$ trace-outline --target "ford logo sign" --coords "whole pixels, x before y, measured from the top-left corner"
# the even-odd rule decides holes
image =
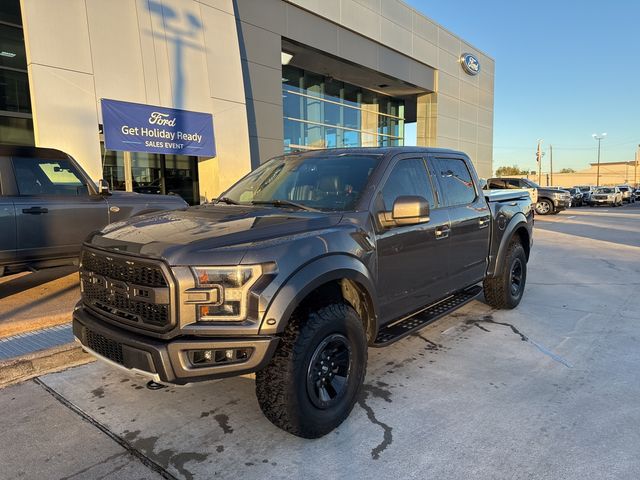
[[[473,76],[477,75],[480,71],[480,64],[476,56],[469,53],[465,53],[461,55],[460,61],[464,71],[468,74]]]

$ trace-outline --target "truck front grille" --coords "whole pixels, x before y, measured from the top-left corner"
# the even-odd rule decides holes
[[[149,260],[120,255],[111,255],[105,252],[84,249],[81,256],[80,276],[82,297],[85,305],[106,318],[115,322],[155,331],[166,331],[172,324],[171,293],[168,280],[160,264]]]
[[[89,348],[98,354],[112,361],[121,365],[124,364],[122,348],[121,344],[111,339],[107,338],[102,335],[87,329],[86,331],[87,345]]]

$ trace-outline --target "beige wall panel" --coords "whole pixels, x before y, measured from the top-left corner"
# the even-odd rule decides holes
[[[338,49],[338,36],[337,31],[338,27],[334,23],[329,23],[322,19],[292,6],[287,6],[287,27],[286,36],[292,39],[314,47],[330,54],[337,55]]]
[[[366,7],[352,0],[341,0],[341,21],[342,25],[377,41],[380,41],[380,22],[381,18],[378,14]]]
[[[164,15],[165,37],[167,46],[170,72],[173,91],[171,97],[171,105],[177,108],[196,111],[202,111],[203,105],[209,98],[209,87],[205,45],[203,31],[203,23],[200,13],[200,5],[196,2],[186,2],[182,0],[161,0],[165,11],[173,11],[175,16]]]
[[[439,70],[438,75],[438,80],[437,84],[438,92],[455,98],[460,98],[460,80],[456,77],[445,73]]]
[[[112,0],[108,2],[101,0],[86,0],[88,23],[94,69],[95,88],[97,100],[105,98],[144,103],[147,101],[144,77],[145,76],[141,52],[139,29],[135,2],[128,0]],[[117,30],[118,34],[114,35]]]
[[[232,14],[234,13],[233,0],[195,0],[200,3],[223,11]]]
[[[381,3],[387,0],[354,0],[358,3],[372,10],[378,14],[380,14],[381,10]],[[352,0],[341,0],[342,2],[349,1],[354,1]]]
[[[245,104],[245,97],[241,62],[235,18],[233,16],[212,8],[202,5],[201,9],[206,49],[206,62],[208,74],[209,92],[211,97]],[[224,44],[224,49],[216,47]]]
[[[471,104],[478,105],[479,99],[479,88],[465,81],[461,81],[460,86],[460,97],[462,101],[466,102]]]
[[[237,10],[242,21],[270,30],[275,33],[281,34],[285,33],[287,17],[287,6],[285,2],[281,0],[234,0],[237,6]]]
[[[437,67],[438,58],[438,49],[435,44],[428,41],[417,35],[413,35],[413,56],[418,60],[435,68]]]
[[[291,0],[289,2],[311,11],[318,15],[320,15],[336,23],[340,23],[340,0]]]
[[[214,198],[220,193],[251,170],[251,166],[249,149],[248,124],[245,105],[216,99],[210,99],[210,110],[213,114],[217,156],[213,159],[199,161],[199,176],[201,197]]]
[[[53,66],[86,73],[92,73],[92,65],[87,24],[87,16],[84,0],[21,0],[21,5],[27,48],[28,63],[34,63]]]
[[[478,112],[478,125],[485,127],[493,128],[493,111],[484,109],[479,107]]]
[[[437,148],[444,148],[456,150],[459,150],[460,146],[459,140],[456,138],[444,137],[439,135],[437,139]]]
[[[453,55],[457,58],[459,58],[461,51],[460,40],[450,33],[442,28],[438,26],[438,46]]]
[[[438,115],[443,115],[452,118],[458,118],[460,106],[460,102],[457,98],[442,94],[439,94],[438,99]]]
[[[493,144],[493,130],[492,128],[482,127],[478,126],[478,144],[489,145]]]
[[[381,2],[381,13],[383,16],[397,24],[410,29],[412,28],[412,9],[403,2],[396,0],[385,0]]]
[[[162,106],[172,106],[172,94],[171,69],[169,61],[169,57],[172,53],[165,39],[163,20],[160,15],[150,13],[149,15],[151,26],[151,30],[150,35],[153,41],[156,68],[155,73],[158,85],[158,103]],[[141,36],[149,35],[149,32],[141,31]]]
[[[479,88],[486,91],[493,92],[494,90],[494,76],[487,72],[482,71],[480,75],[478,75],[479,79]]]
[[[98,119],[93,80],[92,75],[33,64],[29,68],[30,85],[34,119],[35,141],[37,146],[61,149],[76,158],[94,181],[102,178],[102,173],[99,144]]]
[[[417,35],[434,44],[438,44],[438,28],[436,24],[429,19],[422,15],[414,11],[412,16],[413,18],[413,32]]]
[[[459,121],[455,118],[451,118],[443,116],[438,116],[437,121],[437,136],[440,137],[454,138],[458,139],[460,134],[459,129]]]
[[[344,28],[338,28],[338,55],[342,58],[351,61],[372,69],[377,70],[378,66],[378,59],[379,45],[362,36],[352,32]]]
[[[412,32],[389,20],[382,18],[381,21],[381,43],[408,56],[412,56]]]
[[[271,32],[271,31],[243,22],[240,24],[245,50],[241,54],[242,58],[263,65],[273,67],[281,64],[282,39],[281,35]]]
[[[477,105],[466,103],[468,102],[460,102],[460,106],[459,115],[461,120],[470,123],[477,124],[478,120],[478,109]]]
[[[494,97],[493,92],[479,91],[479,103],[478,101],[479,106],[485,109],[493,111],[494,103]]]
[[[476,124],[463,121],[460,121],[459,130],[459,134],[461,141],[477,143],[478,135],[478,130]]]
[[[473,162],[477,169],[478,164],[477,153],[477,145],[475,142],[471,142],[460,140],[459,145],[459,149],[468,155]]]
[[[147,0],[138,0],[135,2],[136,8],[136,15],[139,32],[138,31],[140,49],[140,53],[142,60],[142,67],[144,74],[144,80],[146,96],[146,102],[150,104],[156,105],[160,104],[159,81],[157,77],[156,56],[155,45],[152,33],[151,19],[151,15],[147,7]]]
[[[439,49],[438,54],[438,68],[443,72],[456,77],[459,77],[461,68],[458,57],[442,49]]]

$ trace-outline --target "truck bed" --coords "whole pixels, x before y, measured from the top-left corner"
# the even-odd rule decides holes
[[[529,191],[525,189],[497,189],[493,190],[484,190],[484,195],[488,202],[503,202],[505,201],[522,199],[525,197],[531,198],[530,197]]]

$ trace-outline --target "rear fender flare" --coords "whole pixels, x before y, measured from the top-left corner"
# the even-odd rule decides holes
[[[514,215],[505,229],[502,235],[498,249],[496,254],[492,255],[487,272],[487,277],[493,277],[499,272],[500,272],[505,261],[508,247],[515,235],[518,235],[518,231],[523,228],[526,233],[526,237],[530,242],[530,233],[526,216],[521,212],[519,212]],[[523,245],[527,252],[529,249],[529,245]]]

